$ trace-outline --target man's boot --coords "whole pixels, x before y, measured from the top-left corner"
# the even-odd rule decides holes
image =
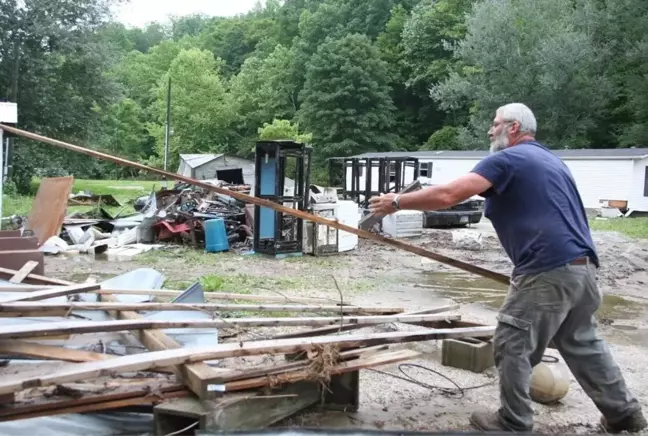
[[[605,417],[601,417],[601,424],[607,433],[620,433],[626,431],[630,433],[634,433],[639,432],[648,427],[648,423],[645,418],[641,410],[637,410],[623,418],[615,421],[611,423],[607,421]]]

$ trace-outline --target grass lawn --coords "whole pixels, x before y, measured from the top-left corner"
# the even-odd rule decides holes
[[[631,237],[636,238],[648,239],[648,218],[644,217],[638,217],[636,218],[621,218],[599,219],[590,219],[590,225],[592,230],[605,231],[616,231]]]
[[[80,191],[89,192],[96,194],[111,194],[123,206],[122,208],[114,207],[105,208],[110,213],[117,213],[121,208],[126,212],[133,212],[132,207],[128,205],[128,202],[144,195],[148,194],[153,190],[159,190],[163,181],[121,180],[97,180],[75,179],[73,186],[72,193],[79,193]],[[27,216],[32,206],[34,196],[4,196],[2,216],[20,215]],[[93,208],[88,206],[70,206],[67,212],[71,212],[79,210],[84,211]],[[34,179],[32,182],[32,192],[37,192],[40,180]]]

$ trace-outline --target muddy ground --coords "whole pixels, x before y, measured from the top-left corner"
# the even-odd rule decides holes
[[[353,303],[418,309],[460,302],[462,319],[492,324],[506,290],[499,284],[393,248],[361,240],[358,249],[347,254],[330,257],[305,257],[276,260],[252,254],[207,254],[190,249],[172,248],[147,253],[132,259],[106,261],[81,255],[68,258],[48,257],[46,267],[47,275],[81,282],[90,275],[109,277],[137,268],[150,267],[162,272],[167,279],[165,289],[182,289],[199,278],[225,291],[324,297],[339,300],[341,292],[344,299]],[[436,370],[464,388],[487,385],[458,392],[449,392],[422,386],[371,370],[361,372],[361,404],[359,412],[334,412],[302,414],[281,425],[293,425],[396,430],[469,430],[468,417],[473,410],[494,408],[498,403],[497,377],[492,369],[480,374],[442,366],[440,362],[440,343],[429,342],[406,345],[422,352],[421,358],[413,362]],[[599,283],[605,295],[604,302],[598,314],[600,333],[608,342],[631,388],[644,406],[648,406],[648,374],[643,370],[648,362],[648,241],[632,240],[619,234],[598,232],[594,234],[601,261]],[[411,242],[446,255],[503,273],[510,273],[511,265],[487,221],[470,229],[454,230],[426,230],[424,236]],[[572,376],[569,393],[561,402],[550,406],[534,404],[537,430],[544,433],[596,433],[599,413]],[[409,370],[408,374],[424,383],[442,388],[454,388],[450,382],[432,373]],[[481,246],[458,249],[453,241],[453,233],[481,235]],[[401,374],[397,365],[378,368],[384,372]],[[553,349],[546,354],[560,357]],[[406,327],[391,325],[381,329]]]

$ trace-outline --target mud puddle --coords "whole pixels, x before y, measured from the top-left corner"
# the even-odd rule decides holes
[[[415,287],[426,289],[446,298],[449,298],[461,304],[477,303],[497,311],[503,303],[507,292],[506,286],[493,280],[463,273],[445,272],[426,272],[420,274],[418,282]],[[605,294],[596,317],[605,324],[611,325],[617,320],[630,320],[638,318],[648,313],[648,304],[618,295]]]
[[[425,272],[420,275],[419,282],[414,286],[428,290],[446,298],[450,298],[460,304],[479,303],[483,304],[491,309],[498,309],[502,304],[506,295],[507,287],[493,280],[463,273],[447,272]]]

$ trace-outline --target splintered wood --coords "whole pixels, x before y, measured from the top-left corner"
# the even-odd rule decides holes
[[[419,353],[399,346],[409,342],[469,337],[491,338],[495,328],[466,322],[455,311],[459,305],[435,307],[409,312],[397,307],[360,306],[328,300],[257,295],[243,295],[249,304],[221,303],[182,304],[155,302],[155,295],[176,296],[161,290],[139,290],[131,295],[150,295],[153,300],[139,303],[121,303],[115,297],[128,291],[109,291],[96,284],[79,284],[32,274],[26,267],[19,271],[0,267],[0,276],[17,282],[29,277],[30,285],[20,289],[17,283],[7,290],[14,293],[0,300],[0,354],[7,359],[32,358],[49,365],[41,370],[18,370],[0,379],[0,399],[9,394],[16,399],[0,407],[0,421],[61,414],[115,410],[123,407],[159,404],[177,398],[209,399],[217,395],[233,395],[232,401],[240,401],[240,393],[255,398],[258,393],[282,389],[300,393],[308,385],[324,394],[334,379],[360,370],[415,359]],[[209,346],[183,346],[168,335],[190,327],[194,336],[203,328],[206,339],[217,328],[219,341]],[[382,324],[407,324],[416,328],[404,331],[376,332],[371,328]],[[240,294],[208,295],[217,300],[239,300]],[[99,293],[99,302],[80,302],[78,298]],[[198,311],[200,319],[181,319],[178,314]],[[2,324],[2,320],[15,319],[29,317],[31,322]],[[286,396],[280,393],[266,397],[265,406],[274,397],[278,403]],[[120,352],[106,345],[116,340],[123,347]],[[170,313],[169,317],[149,319],[151,313]],[[304,398],[304,404],[311,403],[312,392]],[[276,316],[283,311],[289,316]]]

